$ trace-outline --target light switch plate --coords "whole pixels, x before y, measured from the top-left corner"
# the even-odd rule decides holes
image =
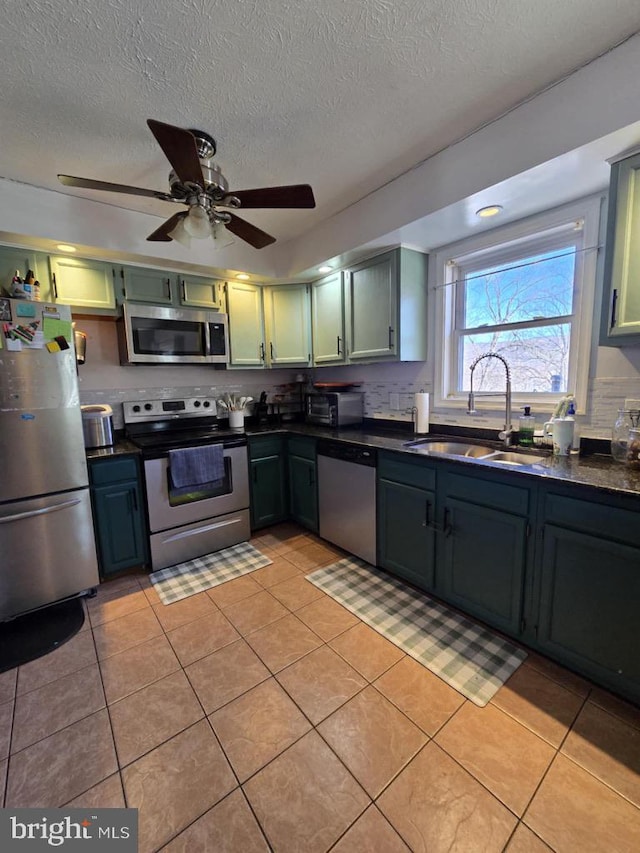
[[[625,410],[640,409],[640,399],[626,398],[624,404]]]
[[[389,392],[389,406],[391,410],[399,411],[400,407],[400,403],[399,396],[400,396],[398,392]]]

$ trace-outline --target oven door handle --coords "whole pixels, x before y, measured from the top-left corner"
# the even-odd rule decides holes
[[[242,519],[240,517],[212,523],[189,530],[179,532],[163,540],[166,543],[173,542],[206,532],[222,528],[228,526],[240,523]]]

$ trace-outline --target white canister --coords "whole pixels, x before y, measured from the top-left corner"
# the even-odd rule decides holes
[[[244,427],[244,410],[229,410],[229,424],[230,428],[240,428]]]
[[[544,424],[543,433],[544,436],[551,435],[553,446],[553,454],[557,456],[569,456],[573,447],[575,423],[574,418],[556,418]]]

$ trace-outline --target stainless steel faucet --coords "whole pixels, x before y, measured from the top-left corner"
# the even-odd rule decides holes
[[[476,358],[470,367],[471,374],[470,381],[470,390],[468,398],[468,406],[467,413],[471,415],[477,414],[475,407],[475,397],[473,389],[473,376],[475,368],[480,361],[487,358],[495,358],[502,362],[504,366],[506,375],[506,385],[504,394],[505,398],[505,421],[504,430],[499,433],[499,437],[504,443],[504,447],[510,447],[513,431],[511,420],[511,388],[510,369],[505,358],[497,353],[491,352],[487,352]],[[501,392],[487,392],[479,393],[478,391],[477,396],[497,396]]]

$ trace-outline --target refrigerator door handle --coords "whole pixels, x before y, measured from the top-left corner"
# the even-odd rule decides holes
[[[0,524],[4,524],[53,512],[74,506],[82,502],[76,498],[53,506],[27,512],[19,513],[10,516],[0,517]]]

